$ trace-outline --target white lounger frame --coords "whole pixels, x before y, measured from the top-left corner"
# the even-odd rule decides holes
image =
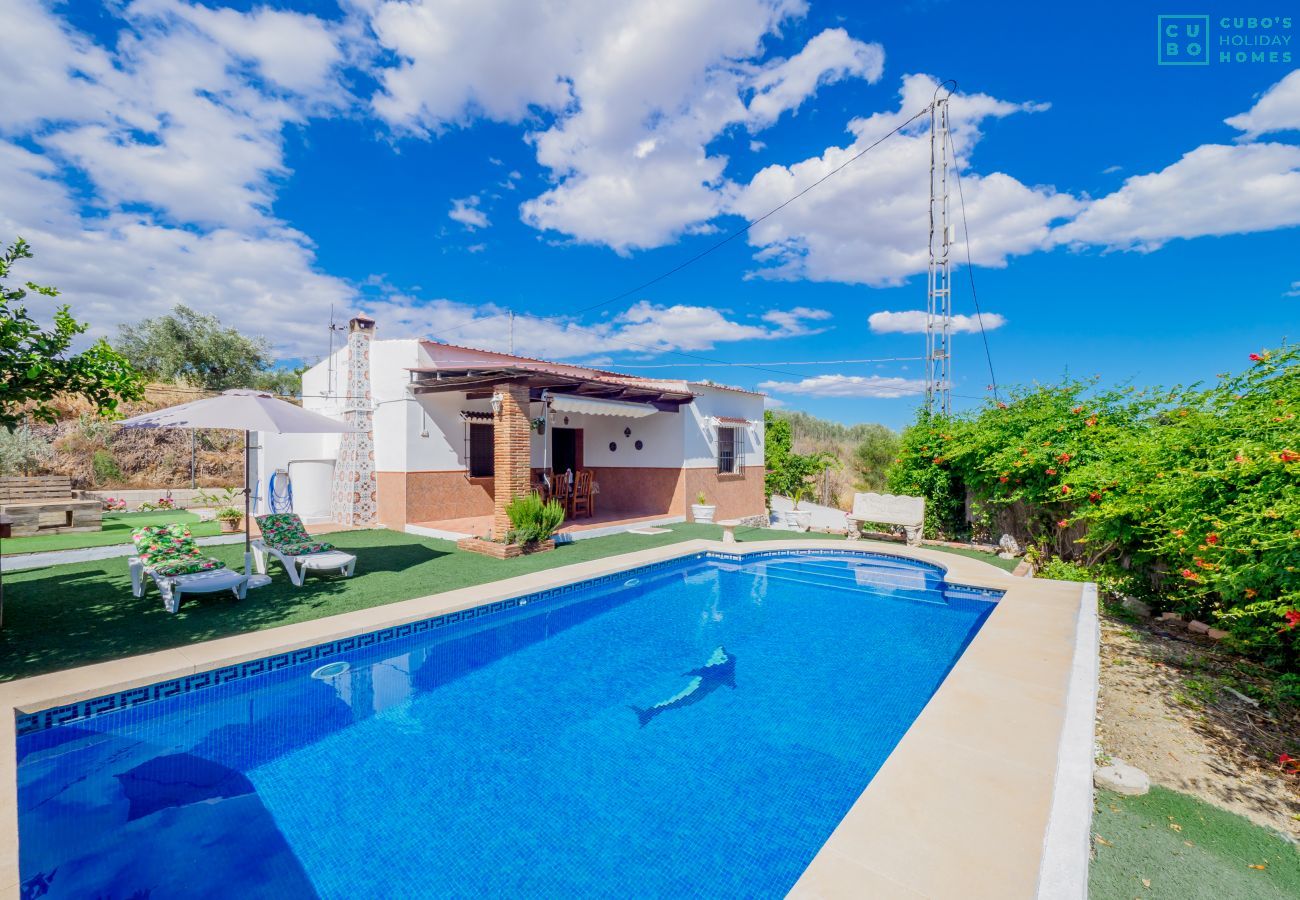
[[[158,575],[144,565],[139,558],[133,556],[128,559],[133,595],[138,598],[144,597],[148,585],[147,576],[158,588],[168,613],[177,613],[183,593],[207,593],[230,589],[238,600],[245,600],[249,576],[227,568],[223,568],[185,575],[171,576]]]
[[[307,570],[329,571],[337,570],[345,577],[352,577],[356,562],[356,556],[342,551],[334,550],[301,555],[286,554],[260,540],[254,540],[251,545],[254,556],[255,570],[261,574],[267,574],[268,556],[273,557],[281,563],[294,586],[302,587]]]

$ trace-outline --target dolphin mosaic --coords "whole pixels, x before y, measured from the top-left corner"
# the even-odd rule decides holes
[[[657,716],[669,710],[697,703],[721,686],[736,687],[735,674],[736,658],[719,645],[704,666],[684,672],[682,676],[692,678],[687,686],[677,694],[648,708],[629,707],[636,713],[640,726],[644,727]]]

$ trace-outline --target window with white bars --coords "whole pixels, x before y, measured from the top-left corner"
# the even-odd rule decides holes
[[[730,425],[719,425],[717,431],[717,474],[743,474],[744,431],[741,427]]]

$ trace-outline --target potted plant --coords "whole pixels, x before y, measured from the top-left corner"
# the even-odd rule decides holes
[[[702,490],[698,492],[695,503],[691,505],[692,518],[695,523],[713,523],[716,510],[716,505],[708,503],[708,499],[704,491]]]
[[[811,495],[811,487],[806,483],[800,485],[794,489],[792,498],[794,505],[793,511],[788,514],[789,520],[795,529],[802,532],[808,532],[811,526],[812,511],[799,509],[800,501],[809,499]]]
[[[220,524],[220,529],[222,533],[235,533],[241,530],[243,518],[243,512],[235,507],[229,506],[217,510],[215,517]]]

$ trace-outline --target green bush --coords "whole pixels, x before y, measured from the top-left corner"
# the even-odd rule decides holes
[[[13,432],[0,426],[0,475],[29,475],[35,472],[51,454],[50,444],[25,425],[17,427]]]
[[[1093,581],[1094,578],[1087,568],[1081,565],[1058,558],[1050,558],[1034,571],[1035,577],[1064,581],[1085,582]]]
[[[1101,585],[1142,595],[1159,605],[1212,621],[1232,632],[1237,644],[1281,669],[1300,670],[1296,638],[1300,631],[1300,365],[1300,349],[1287,347],[1253,355],[1244,373],[1220,375],[1213,384],[1150,390],[1098,390],[1094,382],[1074,380],[1013,390],[1005,400],[953,418],[921,418],[904,434],[903,447],[889,474],[891,490],[927,497],[927,531],[954,534],[961,530],[966,491],[979,506],[1018,524],[1020,540],[1036,547],[1044,558],[1058,558],[1086,567]]]
[[[544,502],[538,493],[534,492],[516,498],[507,505],[506,514],[512,526],[506,540],[510,543],[531,543],[545,541],[560,527],[564,520],[564,508],[558,501],[552,500]]]
[[[111,481],[116,481],[122,479],[122,473],[118,464],[110,451],[101,449],[94,451],[92,458],[92,467],[97,485]]]

